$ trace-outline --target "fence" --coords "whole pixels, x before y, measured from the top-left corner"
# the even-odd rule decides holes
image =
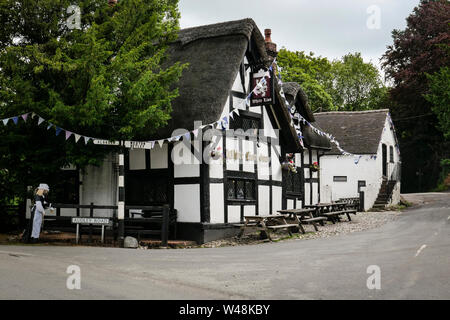
[[[161,235],[162,246],[167,246],[169,234],[170,214],[170,209],[168,205],[161,206],[124,206],[127,213],[131,210],[143,210],[148,211],[161,212],[160,218],[143,218],[137,219],[133,218],[129,218],[129,214],[126,214],[125,220],[131,221],[135,221],[138,223],[154,222],[158,221],[161,225],[161,228],[159,232],[154,232]],[[95,216],[93,212],[100,210],[117,210],[119,206],[103,205],[95,205],[93,202],[88,205],[66,204],[58,204],[53,204],[53,206],[56,210],[56,216],[49,218],[55,220],[56,224],[65,225],[71,224],[72,216],[61,216],[61,209],[76,209],[76,217],[81,217],[81,209],[89,209],[89,217],[102,217],[100,216]],[[117,212],[114,212],[113,217],[104,217],[112,220],[113,222],[112,228],[114,239],[117,240],[118,234],[118,223]],[[93,226],[89,224],[89,240],[92,241]],[[72,230],[75,226],[71,226]]]

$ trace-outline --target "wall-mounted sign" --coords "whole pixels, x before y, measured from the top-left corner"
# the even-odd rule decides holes
[[[112,145],[119,146],[120,144],[120,142],[118,141],[111,141],[103,139],[94,139],[92,140],[94,144],[99,145]]]
[[[273,77],[273,73],[271,72],[269,77],[267,76],[267,72],[263,70],[251,74],[251,82],[252,86],[251,89],[253,92],[250,103],[251,106],[257,106],[264,105],[273,104],[274,98]]]

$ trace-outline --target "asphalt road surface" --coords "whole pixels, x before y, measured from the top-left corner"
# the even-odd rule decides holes
[[[375,229],[325,239],[303,240],[291,240],[283,242],[224,248],[140,250],[84,247],[38,246],[0,246],[0,299],[450,299],[450,193],[429,193],[404,195],[409,200],[420,204],[402,212],[398,219]],[[67,268],[72,265],[80,266],[81,289],[67,289]],[[380,289],[369,289],[366,283],[375,284],[373,270],[379,267]]]

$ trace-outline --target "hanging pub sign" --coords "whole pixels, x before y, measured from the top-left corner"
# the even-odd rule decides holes
[[[250,101],[250,106],[257,106],[264,105],[273,104],[274,95],[273,79],[272,72],[268,72],[263,70],[259,70],[259,71],[251,74],[252,94]]]

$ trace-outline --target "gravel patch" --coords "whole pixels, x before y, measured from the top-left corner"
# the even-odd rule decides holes
[[[321,238],[326,238],[376,228],[396,219],[402,213],[398,211],[379,211],[377,212],[363,212],[351,216],[352,221],[347,221],[346,217],[342,219],[342,221],[335,224],[328,222],[323,226],[319,226],[319,232],[315,231],[312,225],[304,225],[304,227],[306,234],[296,233],[295,232],[291,238],[286,231],[271,232],[271,236],[274,241],[302,240]],[[267,239],[261,239],[259,232],[251,233],[247,233],[240,239],[236,237],[208,242],[200,246],[201,247],[209,248],[230,246],[252,245],[270,241]]]

